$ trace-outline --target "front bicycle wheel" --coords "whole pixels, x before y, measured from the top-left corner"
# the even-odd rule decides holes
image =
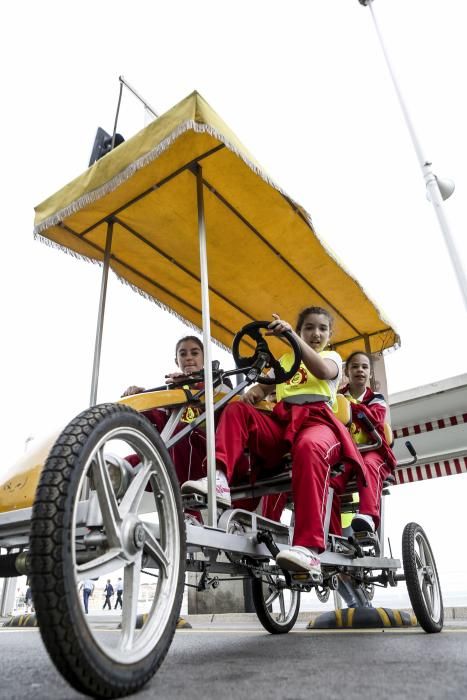
[[[137,691],[152,677],[164,659],[173,638],[183,595],[185,559],[185,536],[179,487],[169,455],[157,432],[147,419],[130,408],[117,404],[104,404],[84,411],[65,428],[52,449],[41,476],[33,509],[30,541],[31,583],[41,635],[51,657],[60,672],[78,691],[100,698],[117,697]],[[100,630],[82,608],[79,591],[85,580],[94,580],[95,591],[90,603],[90,614],[98,591],[107,579],[119,575],[123,580],[123,605],[120,629]],[[123,458],[131,453],[136,456],[134,468]],[[103,596],[97,603],[101,615]]]

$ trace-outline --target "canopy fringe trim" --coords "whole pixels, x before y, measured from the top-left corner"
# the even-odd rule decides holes
[[[152,150],[129,165],[117,175],[103,185],[83,195],[64,208],[50,216],[34,228],[35,236],[60,223],[83,208],[113,191],[137,172],[155,160],[173,144],[176,139],[191,129],[197,133],[208,133],[223,144],[236,155],[256,174],[290,201],[298,208],[297,204],[291,200],[284,190],[280,187],[256,164],[251,160],[236,146],[231,142],[220,132],[209,124],[198,122],[194,120],[187,120],[182,123]],[[305,215],[311,227],[311,219],[307,213],[302,210]]]
[[[196,332],[202,336],[202,329],[166,304],[127,280],[110,267],[113,273],[120,283],[128,287],[144,299],[154,304],[162,310],[167,312],[174,316],[187,327]],[[67,247],[60,244],[39,234],[34,234],[35,239],[49,247],[55,249],[76,259],[102,267],[103,262],[101,261],[76,252]],[[225,351],[229,351],[228,347],[220,341],[211,336],[211,342]]]
[[[174,316],[186,326],[197,333],[202,337],[203,333],[201,328],[194,323],[190,321],[170,307],[143,290],[123,277],[121,276],[112,269],[119,282],[128,287],[134,292],[146,300],[150,301],[163,310],[168,312]],[[211,342],[223,350],[230,351],[227,346],[211,336]]]
[[[81,261],[88,263],[100,265],[102,264],[102,261],[92,257],[77,252],[67,247],[40,234],[41,233],[34,232],[34,239],[47,246],[52,249],[55,249],[72,257]]]

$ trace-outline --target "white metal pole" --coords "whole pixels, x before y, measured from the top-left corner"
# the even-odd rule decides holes
[[[99,374],[100,360],[102,339],[104,316],[106,298],[108,275],[113,228],[113,222],[109,222],[108,225],[102,275],[100,296],[97,325],[96,334],[92,377],[90,399],[90,406],[94,406],[97,401],[97,393]]]
[[[208,526],[215,527],[217,523],[216,486],[215,436],[213,380],[211,354],[210,311],[207,254],[205,218],[204,213],[203,182],[201,165],[196,164],[198,229],[200,252],[201,290],[202,312],[202,319],[204,354],[205,402],[206,412],[206,435],[207,457],[208,499]]]
[[[388,69],[398,98],[423,175],[429,199],[433,205],[455,272],[464,303],[467,311],[467,280],[459,254],[443,209],[443,201],[437,179],[431,168],[431,163],[425,158],[408,111],[396,79],[373,8],[373,0],[359,0],[360,4],[368,6]]]
[[[0,616],[4,617],[13,614],[15,606],[17,577],[12,577],[3,579],[4,580],[2,593],[0,599]]]

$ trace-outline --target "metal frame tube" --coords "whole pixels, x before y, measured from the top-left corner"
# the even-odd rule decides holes
[[[90,406],[94,406],[97,401],[97,393],[99,373],[102,339],[104,316],[107,288],[108,275],[113,231],[113,221],[109,221],[108,224],[102,274],[100,297],[96,333],[91,387],[90,400]]]
[[[118,121],[119,114],[122,96],[123,84],[124,83],[120,82],[119,94],[114,124],[112,135],[111,148],[111,150],[113,150],[115,145],[115,141]]]
[[[467,280],[465,272],[442,205],[443,201],[436,176],[431,169],[431,164],[425,157],[423,152],[401,92],[396,79],[373,8],[373,0],[359,0],[361,4],[368,6],[386,63],[412,142],[424,178],[427,191],[444,238],[445,243],[454,269],[462,298],[467,310]]]
[[[217,520],[216,491],[216,480],[215,443],[214,405],[213,376],[212,372],[211,351],[210,316],[209,290],[207,256],[206,233],[204,205],[202,167],[197,163],[195,167],[197,188],[198,234],[199,239],[201,284],[202,318],[204,354],[205,398],[206,422],[207,473],[208,483],[208,527],[215,527]]]
[[[140,95],[126,80],[123,76],[119,76],[120,83],[126,87],[144,106],[144,107],[154,115],[157,119],[159,115],[155,111],[149,104],[146,100],[143,99]]]

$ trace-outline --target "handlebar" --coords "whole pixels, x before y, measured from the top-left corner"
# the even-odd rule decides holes
[[[382,444],[382,439],[372,422],[369,419],[363,412],[359,412],[357,415],[358,420],[369,434],[374,441],[374,442],[368,444],[360,445],[358,447],[359,452],[364,452],[380,448]]]
[[[418,457],[416,451],[414,447],[410,441],[406,441],[405,444],[411,456],[409,459],[401,460],[398,461],[396,467],[397,468],[408,466],[417,463]]]

